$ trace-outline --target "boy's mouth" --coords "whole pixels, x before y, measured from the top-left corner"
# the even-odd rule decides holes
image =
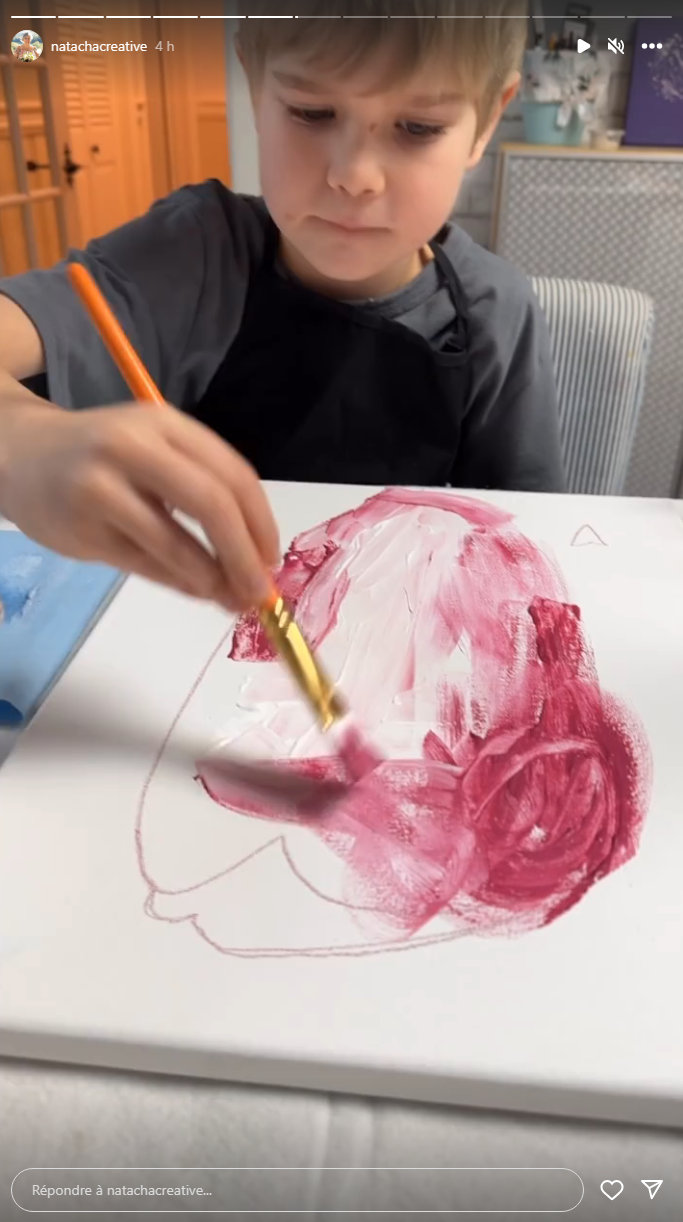
[[[373,233],[384,231],[383,227],[364,225],[352,220],[340,221],[319,217],[316,219],[335,229],[354,234]]]

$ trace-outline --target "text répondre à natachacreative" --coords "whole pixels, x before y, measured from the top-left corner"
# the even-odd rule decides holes
[[[160,1196],[167,1195],[172,1196],[213,1195],[200,1188],[195,1188],[185,1184],[177,1187],[151,1187],[144,1185],[132,1187],[127,1186],[102,1188],[99,1184],[96,1189],[89,1187],[78,1185],[70,1187],[57,1187],[33,1184],[32,1189],[33,1195],[45,1196],[49,1198],[55,1196],[135,1196],[149,1195]]]

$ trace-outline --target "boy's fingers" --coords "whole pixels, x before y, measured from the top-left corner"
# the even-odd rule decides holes
[[[250,469],[246,468],[245,472],[238,472],[235,491],[238,502],[248,529],[265,563],[273,569],[281,562],[279,532],[262,484]]]
[[[169,414],[168,418],[171,423],[171,439],[178,449],[212,472],[221,484],[231,489],[239,506],[248,529],[266,565],[273,567],[280,561],[279,532],[267,497],[257,474],[246,460],[225,441],[199,422],[175,412]]]
[[[196,591],[178,577],[176,572],[168,568],[162,563],[153,559],[150,555],[139,548],[125,535],[112,531],[113,538],[116,550],[116,566],[129,573],[142,577],[147,580],[175,589],[182,593],[197,597]]]
[[[202,597],[192,585],[184,578],[179,579],[177,573],[139,548],[125,535],[112,528],[111,535],[116,557],[111,563],[125,572],[136,575],[153,582],[171,588],[195,598]],[[226,586],[218,585],[215,601],[229,612],[235,612],[244,609],[244,603],[233,596]]]
[[[221,573],[215,561],[201,545],[171,517],[163,507],[133,491],[119,479],[110,486],[102,485],[102,507],[105,518],[114,529],[128,540],[140,554],[147,556],[152,566],[172,575],[174,583],[200,597],[211,598],[221,583]]]
[[[270,591],[270,583],[263,558],[257,549],[238,504],[230,490],[221,484],[213,472],[170,448],[160,453],[148,451],[130,454],[128,464],[135,474],[135,482],[155,497],[195,519],[204,529],[216,553],[216,557],[227,584],[245,608],[264,599]]]

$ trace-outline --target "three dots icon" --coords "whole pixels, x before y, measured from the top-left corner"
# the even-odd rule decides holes
[[[656,43],[652,42],[648,43],[644,41],[641,45],[643,50],[648,50],[646,49],[655,50],[653,49],[661,50],[664,45],[660,42]]]

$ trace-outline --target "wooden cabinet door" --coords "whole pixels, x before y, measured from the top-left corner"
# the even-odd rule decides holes
[[[150,136],[147,115],[144,57],[151,51],[67,50],[50,50],[55,82],[63,101],[64,119],[72,160],[80,167],[73,177],[73,189],[78,207],[78,233],[76,239],[79,245],[122,224],[143,212],[153,200],[149,150]],[[46,36],[56,46],[132,42],[145,43],[147,23],[133,15],[114,20],[103,15],[113,7],[90,0],[59,0],[59,17],[45,22]],[[56,6],[49,0],[43,0],[45,14]],[[135,2],[126,4],[128,14],[135,14]]]

